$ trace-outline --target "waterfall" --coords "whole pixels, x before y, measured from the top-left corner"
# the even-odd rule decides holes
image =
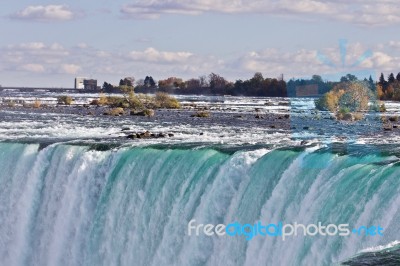
[[[367,247],[383,245],[400,239],[400,191],[399,164],[393,161],[393,156],[375,153],[354,155],[345,155],[322,149],[259,149],[228,152],[214,148],[164,147],[126,147],[100,151],[85,145],[53,144],[43,148],[38,144],[2,143],[0,149],[0,265],[248,265],[329,265],[341,262]],[[242,236],[224,236],[188,235],[188,222],[193,219],[198,223],[227,224],[234,222],[254,224],[258,221],[269,223],[283,223],[322,224],[349,224],[351,228],[360,226],[381,225],[385,230],[383,236],[352,235],[346,236],[293,236],[283,241],[280,237],[258,236],[248,241]]]

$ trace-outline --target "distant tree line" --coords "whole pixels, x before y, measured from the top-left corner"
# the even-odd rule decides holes
[[[253,77],[247,80],[238,80],[234,83],[227,80],[223,77],[215,73],[212,73],[207,76],[202,76],[184,81],[182,78],[172,77],[156,82],[151,76],[146,76],[145,79],[136,80],[132,77],[121,79],[117,87],[105,81],[101,89],[105,92],[110,93],[119,92],[121,86],[135,87],[135,92],[142,93],[155,93],[159,91],[174,94],[186,94],[219,95],[246,96],[258,96],[281,97],[286,97],[287,95],[286,83],[283,79],[273,78],[264,78],[262,74],[258,72],[253,75]]]
[[[355,75],[348,74],[340,78],[340,82],[328,81],[324,81],[320,75],[314,75],[309,79],[291,79],[286,82],[283,77],[277,78],[264,78],[260,72],[256,72],[250,79],[244,80],[239,79],[234,82],[230,82],[218,74],[212,73],[207,76],[202,76],[186,80],[176,77],[172,77],[155,81],[152,76],[147,76],[143,79],[135,80],[135,77],[127,77],[120,80],[117,86],[104,82],[102,90],[107,93],[115,93],[120,92],[121,87],[134,87],[135,92],[140,93],[149,93],[166,92],[172,94],[176,94],[213,95],[252,96],[279,97],[314,96],[322,95],[332,90],[338,83],[359,81]],[[378,98],[382,100],[395,100],[400,101],[400,72],[396,77],[391,72],[387,81],[382,73],[378,82],[374,82],[371,76],[362,80],[371,90],[376,91]]]
[[[379,99],[384,100],[389,100],[400,101],[400,71],[395,77],[393,73],[388,74],[388,79],[386,80],[383,73],[381,73],[379,80],[377,84],[377,95]]]
[[[298,94],[305,90],[309,90],[309,92],[303,94],[303,96],[314,96],[323,94],[329,91],[333,88],[334,84],[334,82],[324,81],[323,80],[321,76],[317,75],[313,75],[311,79],[292,79],[287,82],[288,94],[288,96],[299,96]]]

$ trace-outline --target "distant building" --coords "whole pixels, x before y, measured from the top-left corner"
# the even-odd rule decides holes
[[[75,80],[75,89],[95,90],[98,89],[97,84],[97,80],[93,79],[89,79],[84,77],[76,77]]]
[[[87,78],[81,77],[76,77],[75,80],[75,84],[74,88],[77,89],[84,89],[84,80]]]
[[[306,85],[296,86],[296,97],[308,97],[317,96],[319,95],[319,91],[318,86],[317,84],[309,84],[311,85]]]
[[[87,90],[96,90],[97,88],[97,80],[91,79],[85,79],[84,82],[84,89]]]

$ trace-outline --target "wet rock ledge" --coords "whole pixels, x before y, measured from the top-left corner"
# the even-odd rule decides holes
[[[172,137],[175,135],[171,133],[152,133],[148,131],[144,131],[146,132],[139,132],[135,133],[135,132],[128,132],[126,138],[131,139],[150,139]]]

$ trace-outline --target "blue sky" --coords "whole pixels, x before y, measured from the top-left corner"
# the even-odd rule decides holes
[[[286,79],[293,77],[306,77],[316,73],[328,77],[341,72],[368,73],[398,73],[400,69],[400,41],[398,35],[398,28],[400,24],[400,4],[393,0],[374,1],[368,0],[345,1],[321,0],[280,1],[268,0],[199,0],[179,1],[175,0],[127,1],[71,1],[67,2],[51,1],[2,1],[0,7],[0,85],[5,86],[26,86],[71,87],[75,76],[85,76],[117,84],[120,78],[134,76],[137,80],[151,74],[156,80],[174,76],[186,79],[215,72],[230,80],[250,78],[257,70],[267,77],[277,77],[283,73]],[[346,65],[341,65],[338,39],[348,39]],[[350,66],[368,49],[372,55],[355,67]],[[317,53],[322,53],[334,63],[336,67],[328,66],[318,59]]]

